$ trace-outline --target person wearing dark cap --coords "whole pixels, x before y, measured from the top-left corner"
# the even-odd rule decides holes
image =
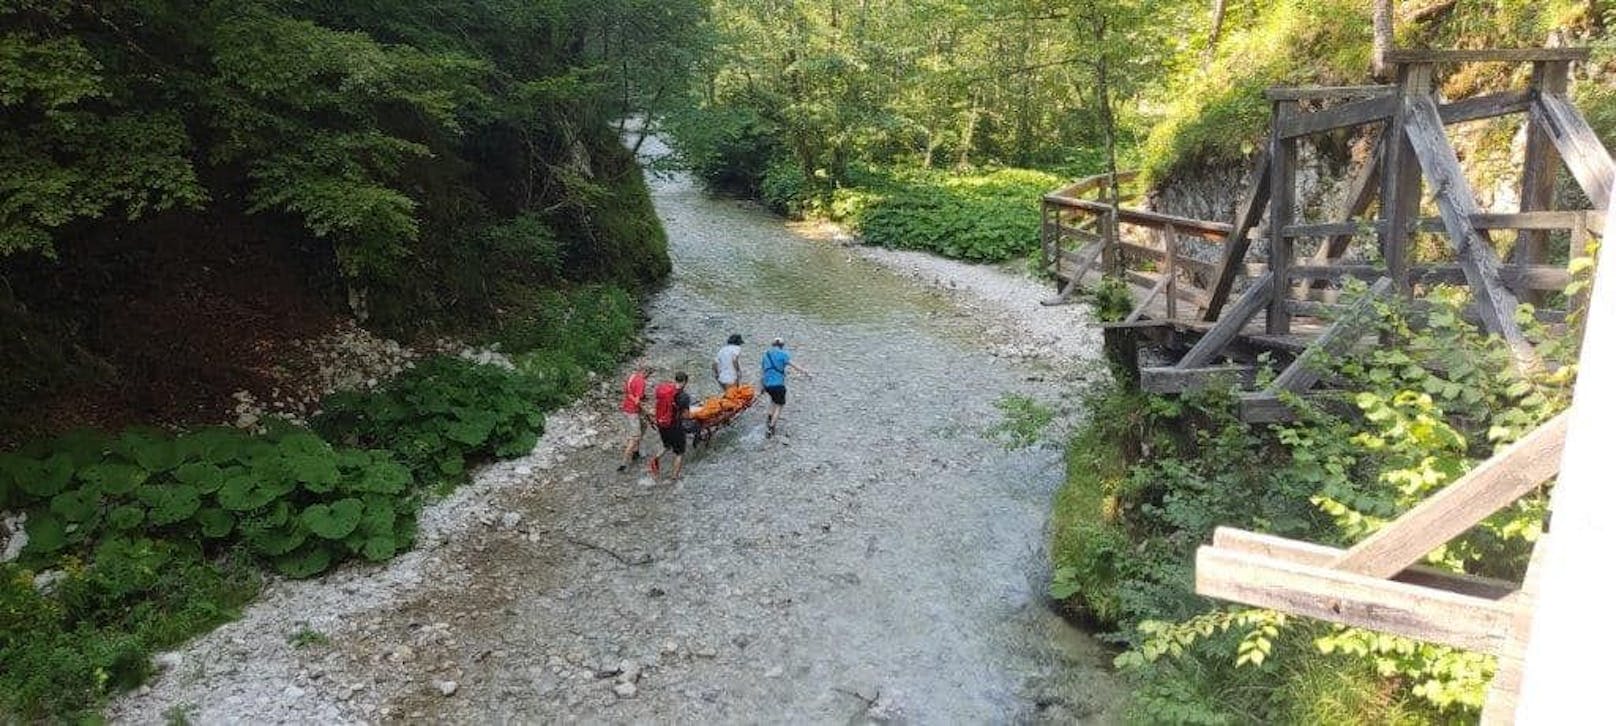
[[[743,382],[739,361],[743,340],[741,335],[733,334],[728,337],[727,343],[718,350],[712,366],[714,376],[722,390],[727,391],[731,388]]]
[[[794,370],[811,379],[813,375],[805,369],[792,363],[790,354],[786,351],[783,339],[775,338],[771,347],[763,354],[761,380],[764,390],[771,398],[771,406],[767,421],[767,436],[772,437],[775,432],[778,419],[786,402],[786,375],[788,370]]]

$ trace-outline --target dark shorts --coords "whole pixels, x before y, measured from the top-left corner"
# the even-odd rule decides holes
[[[687,437],[682,428],[678,426],[666,428],[658,428],[659,436],[666,449],[678,455],[683,455],[686,450]]]
[[[763,388],[768,394],[772,402],[776,405],[784,405],[786,402],[786,387],[782,385],[778,386],[770,386]]]

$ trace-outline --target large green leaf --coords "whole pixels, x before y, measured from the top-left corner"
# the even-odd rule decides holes
[[[248,511],[260,508],[276,498],[273,492],[260,488],[250,472],[228,478],[217,494],[218,503],[225,509],[235,511]]]
[[[114,508],[108,513],[106,521],[111,528],[119,530],[131,530],[140,526],[145,521],[145,509],[137,504],[125,504]]]
[[[307,533],[303,528],[295,526],[263,527],[251,526],[244,523],[242,527],[249,545],[254,551],[264,555],[273,557],[285,554],[297,548],[307,540]]]
[[[302,522],[312,531],[319,536],[328,539],[342,539],[352,533],[359,524],[363,508],[362,502],[354,497],[335,501],[331,505],[317,504],[305,509],[301,516]]]
[[[379,458],[355,481],[349,484],[348,490],[357,493],[397,494],[406,490],[412,481],[410,470],[389,458]]]
[[[327,451],[293,455],[288,457],[287,464],[292,474],[308,491],[319,493],[331,491],[339,480],[340,476],[336,458]]]
[[[201,505],[200,495],[196,488],[187,484],[175,484],[166,485],[143,485],[138,492],[138,497],[150,507],[148,516],[153,525],[164,526],[186,520],[198,511]]]
[[[108,495],[122,495],[131,493],[136,487],[147,479],[148,472],[133,464],[115,463],[102,463],[89,466],[80,470],[78,475],[81,480],[94,486],[101,492]]]
[[[446,425],[444,435],[454,441],[473,447],[481,446],[487,440],[496,422],[492,416],[480,413],[471,415]]]
[[[246,437],[237,430],[221,427],[208,427],[182,435],[176,441],[176,448],[186,459],[196,459],[220,465],[236,459],[243,453]]]
[[[383,561],[391,558],[396,554],[398,547],[396,539],[390,534],[376,535],[366,538],[361,549],[363,556],[372,561]]]
[[[161,432],[155,431],[132,430],[121,435],[113,444],[113,449],[126,458],[135,462],[148,473],[156,473],[166,471],[178,465],[182,459],[181,453],[173,440]]]
[[[325,571],[332,563],[332,556],[328,547],[320,544],[312,544],[293,553],[274,559],[276,570],[284,575],[295,578],[307,578]]]
[[[219,508],[208,507],[200,509],[194,516],[195,521],[200,525],[203,536],[216,539],[224,537],[230,533],[234,527],[235,520],[233,515]]]
[[[225,480],[225,472],[218,465],[208,462],[191,462],[179,466],[174,472],[174,478],[183,483],[191,486],[201,493],[210,494],[216,492],[223,484]]]
[[[51,501],[50,510],[65,523],[81,524],[90,521],[98,512],[100,498],[92,489],[78,489],[57,494]]]
[[[68,541],[66,530],[62,522],[53,515],[45,512],[32,512],[26,524],[26,529],[29,538],[27,548],[30,552],[43,553],[50,553],[58,551],[65,547]]]

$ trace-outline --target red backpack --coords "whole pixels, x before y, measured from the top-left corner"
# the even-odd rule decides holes
[[[654,421],[659,428],[670,428],[675,425],[676,413],[676,398],[679,390],[675,383],[665,381],[658,384],[654,391]]]

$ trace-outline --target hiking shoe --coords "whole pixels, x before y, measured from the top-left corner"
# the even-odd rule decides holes
[[[771,438],[775,435],[776,431],[775,425],[771,424],[767,426],[766,434],[766,438]]]
[[[627,468],[627,464],[619,464],[615,470],[619,473],[625,472],[626,468]]]
[[[632,461],[637,462],[641,457],[641,453],[638,451],[634,451],[632,454]]]

